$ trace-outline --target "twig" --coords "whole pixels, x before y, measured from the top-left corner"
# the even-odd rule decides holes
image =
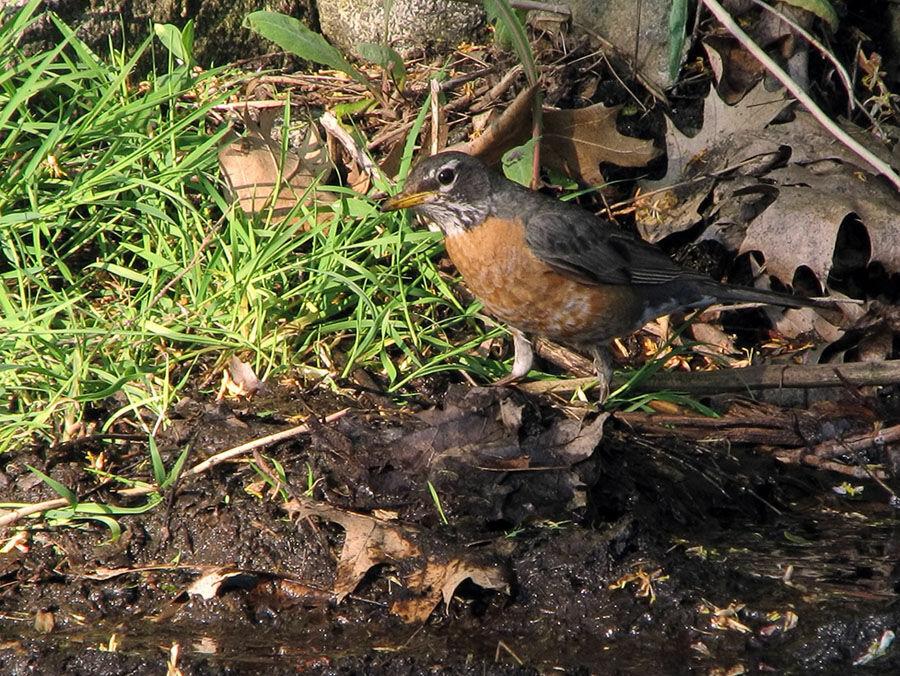
[[[898,506],[898,497],[896,492],[887,485],[883,479],[886,473],[872,469],[869,464],[862,457],[859,449],[851,448],[849,444],[845,443],[840,439],[836,440],[841,443],[848,452],[852,454],[858,465],[888,494],[893,505]]]
[[[496,71],[496,66],[489,66],[489,67],[471,72],[455,77],[447,79],[440,83],[440,91],[445,92],[450,91],[461,85],[479,78],[492,74]]]
[[[521,64],[517,64],[509,69],[499,82],[488,90],[488,92],[471,106],[471,113],[477,113],[486,110],[501,98],[514,83],[516,79],[523,71]]]
[[[900,384],[900,360],[890,360],[883,362],[867,362],[842,364],[794,365],[766,365],[708,371],[678,372],[672,371],[658,372],[633,387],[634,392],[674,391],[692,394],[721,393],[768,389],[866,386]],[[555,392],[570,392],[576,389],[588,387],[597,382],[595,376],[569,379],[526,382],[517,387],[531,394]],[[632,374],[626,372],[614,374],[611,386],[613,390],[624,384]]]
[[[890,426],[865,434],[835,441],[826,441],[804,450],[817,456],[826,458],[839,456],[847,452],[857,453],[872,447],[886,445],[900,442],[900,425]]]
[[[884,481],[886,473],[880,470],[872,469],[860,456],[861,451],[897,443],[900,439],[900,424],[849,438],[829,440],[818,444],[810,448],[806,447],[776,451],[773,456],[783,463],[799,464],[826,469],[851,475],[855,478],[871,478],[883,488],[891,497],[892,501],[896,501],[897,495]],[[829,459],[844,454],[851,454],[857,462],[857,467],[852,467]]]
[[[804,465],[815,468],[832,471],[859,479],[865,479],[877,477],[886,478],[886,474],[879,470],[868,471],[861,467],[847,465],[837,462],[820,458],[812,454],[805,447],[788,451],[778,451],[773,455],[778,461],[788,464]]]
[[[430,79],[431,121],[431,155],[437,154],[439,150],[439,133],[442,121],[440,106],[440,93],[441,89],[439,81],[435,78]]]
[[[320,116],[319,120],[323,128],[344,146],[348,153],[376,184],[383,184],[385,181],[378,166],[371,160],[365,151],[340,124],[331,112],[325,112]]]
[[[891,167],[854,139],[829,118],[781,67],[772,60],[737,24],[717,0],[702,0],[703,3],[721,24],[786,88],[833,137],[853,152],[900,190],[900,178]]]
[[[310,428],[309,424],[302,424],[274,434],[254,440],[212,456],[188,470],[185,475],[197,475],[217,465],[258,448],[285,440],[309,432]],[[331,423],[345,416],[350,409],[343,409],[335,413],[331,414],[324,419],[324,423]]]
[[[501,648],[512,657],[519,666],[524,666],[524,663],[514,651],[502,640],[498,640],[497,647],[495,653],[495,662],[500,662],[500,652]]]
[[[655,374],[635,387],[640,391],[673,390],[691,393],[726,392],[744,392],[748,390],[794,388],[845,387],[848,383],[857,386],[900,384],[900,360],[889,360],[882,362],[867,362],[840,364],[794,365],[769,365],[699,372],[663,372]]]
[[[213,109],[218,111],[241,110],[248,108],[266,109],[273,108],[284,108],[285,104],[284,100],[260,100],[258,101],[246,101],[228,102],[214,105]]]
[[[0,519],[0,527],[7,526],[24,517],[32,514],[63,507],[70,504],[68,500],[64,498],[58,498],[42,502],[24,506],[3,515]]]
[[[306,423],[283,431],[254,440],[214,455],[184,472],[182,476],[196,476],[217,465],[258,448],[310,432],[310,427]],[[0,527],[7,526],[28,515],[53,509],[64,507],[70,504],[68,500],[61,498],[51,500],[24,506],[0,516]],[[150,494],[159,490],[158,486],[151,484],[118,491],[117,494],[124,497],[132,497]],[[330,423],[336,421],[346,415],[350,409],[346,408],[324,417],[324,423]]]

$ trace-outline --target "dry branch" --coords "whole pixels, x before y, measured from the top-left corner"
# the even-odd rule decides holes
[[[740,392],[765,389],[838,387],[900,384],[900,360],[836,364],[802,365],[769,365],[701,372],[658,372],[635,388],[640,391],[646,392],[651,391],[672,390],[694,394],[709,393]]]

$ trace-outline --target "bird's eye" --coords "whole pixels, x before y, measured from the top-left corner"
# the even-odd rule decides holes
[[[444,168],[437,174],[437,179],[440,184],[444,186],[449,186],[456,179],[456,174],[454,170],[449,168]]]

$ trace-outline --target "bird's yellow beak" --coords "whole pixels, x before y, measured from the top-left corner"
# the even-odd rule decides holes
[[[433,191],[423,191],[409,194],[400,193],[391,197],[381,204],[380,209],[381,212],[389,212],[413,207],[433,201],[437,194]]]

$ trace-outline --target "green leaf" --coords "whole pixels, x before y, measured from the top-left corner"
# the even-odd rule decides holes
[[[27,464],[26,468],[38,477],[61,497],[65,499],[68,503],[74,507],[78,503],[77,498],[71,490],[59,482],[45,474],[39,470]]]
[[[369,62],[374,63],[390,74],[393,79],[398,82],[403,80],[406,74],[405,65],[402,58],[399,53],[388,45],[373,43],[359,43],[355,48],[358,55],[363,59]]]
[[[98,516],[76,517],[76,519],[83,520],[90,520],[98,522],[106,526],[110,532],[110,539],[100,544],[110,544],[116,542],[122,534],[122,529],[119,523],[113,517],[102,515],[96,515]]]
[[[181,41],[188,58],[192,57],[194,41],[194,30],[195,24],[194,19],[190,19],[186,24],[182,32],[182,37]]]
[[[839,23],[838,17],[830,1],[828,0],[785,0],[785,3],[805,10],[817,16],[828,23],[832,29],[837,30]]]
[[[502,158],[502,165],[503,171],[506,177],[526,187],[530,185],[533,174],[533,168],[534,148],[539,139],[533,138],[523,144],[511,149],[504,154]]]
[[[165,467],[160,454],[154,437],[150,436],[148,440],[149,444],[149,449],[154,478],[157,486],[161,486],[166,481],[166,474]]]
[[[159,486],[160,490],[166,488],[170,485],[179,477],[189,452],[189,446],[186,446],[179,456],[163,482]]]
[[[147,501],[143,504],[130,507],[103,504],[91,502],[85,502],[75,505],[74,510],[74,514],[95,515],[113,515],[142,514],[152,509],[162,501],[162,497],[158,493],[154,492],[147,495]]]
[[[335,105],[332,112],[339,120],[346,116],[350,116],[363,113],[375,106],[378,102],[373,98],[368,97]]]
[[[191,62],[191,49],[193,42],[193,24],[190,20],[185,28],[185,33],[175,26],[171,24],[154,24],[154,31],[156,35],[162,43],[172,54],[175,58],[183,63],[188,64]],[[190,44],[186,45],[185,34],[189,34],[187,40]]]
[[[686,35],[687,10],[687,0],[673,0],[669,16],[669,56],[668,60],[669,74],[672,79],[676,77],[680,68]]]
[[[538,80],[538,74],[531,46],[524,28],[516,13],[511,9],[508,0],[482,0],[489,20],[503,27],[511,43],[514,50],[522,65],[529,85],[535,85]]]
[[[275,43],[281,48],[309,61],[323,65],[336,70],[340,70],[361,83],[368,84],[368,78],[352,66],[338,50],[321,35],[312,31],[296,18],[276,12],[258,11],[247,15],[246,23],[251,29]]]
[[[149,333],[169,339],[177,341],[182,340],[190,340],[190,335],[170,329],[156,322],[148,320],[145,324],[145,328]]]
[[[445,525],[449,525],[449,521],[444,511],[440,498],[434,485],[429,480],[426,483],[430,495],[442,522]]]

